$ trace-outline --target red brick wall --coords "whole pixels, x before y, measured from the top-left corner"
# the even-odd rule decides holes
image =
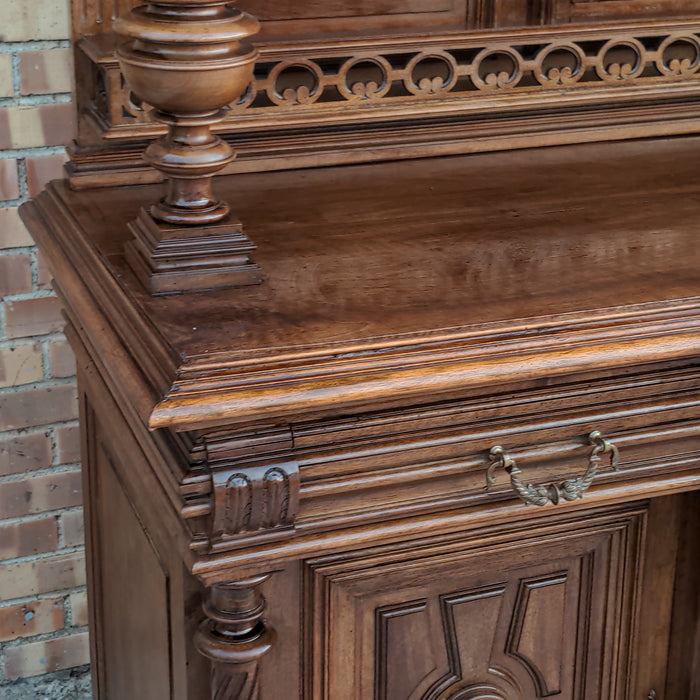
[[[0,0],[0,686],[8,681],[88,664],[87,622],[74,358],[61,333],[63,323],[57,301],[51,292],[49,271],[17,215],[17,205],[40,191],[46,181],[60,175],[65,156],[63,147],[73,136],[73,111],[70,94],[72,73],[69,40],[69,0]]]

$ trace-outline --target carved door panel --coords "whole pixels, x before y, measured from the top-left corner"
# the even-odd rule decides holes
[[[502,700],[541,698],[619,700],[628,694],[630,655],[629,644],[636,616],[639,557],[646,511],[626,509],[589,516],[583,524],[566,519],[527,526],[525,537],[503,528],[462,537],[367,551],[351,559],[327,558],[307,562],[306,583],[310,615],[307,660],[313,668],[305,697],[344,699],[409,700],[462,700],[479,698]]]

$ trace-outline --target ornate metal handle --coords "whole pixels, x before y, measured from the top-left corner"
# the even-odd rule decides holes
[[[516,464],[514,459],[500,446],[491,447],[490,454],[492,462],[487,470],[485,492],[495,483],[494,473],[496,468],[502,467],[509,473],[512,487],[522,500],[527,504],[543,506],[550,502],[556,505],[562,497],[566,502],[580,499],[591,484],[596,474],[601,454],[611,453],[611,465],[614,470],[618,470],[619,454],[618,449],[609,441],[603,438],[599,430],[595,430],[589,434],[588,439],[593,448],[590,456],[587,470],[582,477],[565,481],[560,484],[552,484],[539,486],[531,484],[525,485],[519,478],[521,471]]]

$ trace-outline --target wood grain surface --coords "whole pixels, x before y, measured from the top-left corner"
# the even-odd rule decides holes
[[[247,234],[259,248],[254,260],[263,269],[264,283],[249,288],[152,299],[126,269],[121,252],[127,236],[126,222],[158,192],[148,187],[73,192],[60,182],[35,205],[49,228],[62,218],[74,222],[62,249],[76,247],[69,260],[103,267],[109,275],[95,281],[98,304],[129,308],[130,323],[113,320],[151,380],[160,403],[151,417],[153,426],[261,420],[272,413],[322,415],[339,399],[362,406],[413,396],[429,380],[438,399],[484,383],[561,376],[596,367],[605,352],[607,365],[669,361],[692,354],[697,346],[699,276],[698,228],[700,201],[693,176],[699,140],[692,138],[567,147],[507,153],[239,176],[221,179],[221,192],[237,210]],[[275,379],[283,376],[298,387],[294,394],[285,393]],[[494,343],[505,340],[513,353],[491,352]],[[205,402],[197,395],[204,386],[211,389]]]
[[[700,474],[700,181],[697,168],[700,137],[670,138],[696,126],[700,40],[686,2],[458,2],[284,2],[263,9],[264,50],[253,87],[218,129],[253,115],[239,132],[244,174],[219,176],[215,189],[239,216],[262,284],[153,298],[124,258],[131,220],[164,193],[137,158],[154,131],[146,116],[129,112],[106,34],[84,40],[76,50],[81,126],[69,180],[54,182],[21,213],[52,269],[79,371],[92,650],[97,697],[235,700],[517,700],[552,697],[570,700],[686,700],[697,696],[700,661],[698,537]],[[186,21],[197,42],[197,19],[228,16],[231,10],[209,0],[168,0],[154,10]],[[81,35],[131,8],[131,0],[73,2]],[[182,252],[206,253],[174,230],[177,264],[192,271]],[[542,506],[525,507],[524,493],[549,493]],[[497,445],[518,464],[493,461]],[[577,16],[582,26],[553,27]],[[341,33],[356,22],[362,37]],[[563,140],[597,143],[547,147]],[[662,12],[655,24],[639,20]]]

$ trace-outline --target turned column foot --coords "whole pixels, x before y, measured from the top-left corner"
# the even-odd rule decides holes
[[[210,659],[212,667],[211,682],[211,700],[260,700],[259,664],[262,657],[272,648],[276,638],[275,630],[266,625],[262,618],[265,610],[265,600],[259,588],[271,575],[267,574],[257,577],[233,583],[215,585],[208,589],[208,596],[204,603],[204,610],[207,617],[200,626],[195,637],[195,645],[199,652]]]

